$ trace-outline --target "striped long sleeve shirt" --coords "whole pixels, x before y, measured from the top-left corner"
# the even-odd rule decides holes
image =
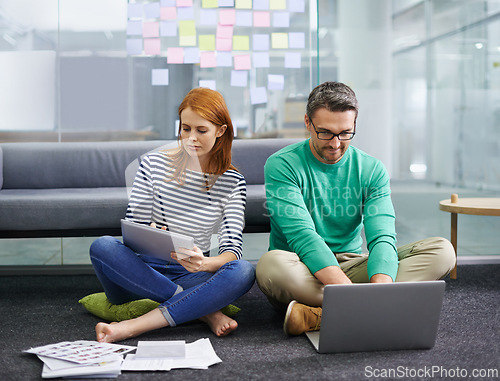
[[[235,254],[239,260],[242,255],[242,233],[244,225],[244,212],[246,201],[246,183],[243,175],[234,170],[229,170],[218,177],[212,187],[207,189],[208,175],[200,172],[187,170],[184,184],[180,185],[172,176],[175,168],[171,158],[166,153],[157,152],[146,155],[142,160],[135,178],[132,191],[130,195],[126,218],[135,222],[147,224],[154,222],[158,225],[167,226],[168,230],[193,237],[196,245],[208,256],[212,234],[218,234],[219,254],[229,251]]]

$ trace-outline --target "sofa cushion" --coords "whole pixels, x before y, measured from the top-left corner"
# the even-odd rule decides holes
[[[108,188],[75,188],[53,189],[6,189],[0,190],[0,230],[61,230],[107,228],[119,228],[121,219],[125,216],[128,201],[126,187],[120,188],[112,187]]]
[[[137,142],[78,142],[56,143],[2,143],[3,155],[3,189],[34,189],[69,188],[122,187],[126,185],[125,171],[128,165],[133,162],[137,162],[141,155],[168,144],[177,144],[176,142],[158,141],[141,141]]]

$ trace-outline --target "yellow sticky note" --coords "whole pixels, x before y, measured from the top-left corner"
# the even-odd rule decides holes
[[[199,41],[199,49],[201,50],[210,51],[214,51],[215,49],[215,35],[199,35],[198,39]]]
[[[218,6],[218,0],[202,0],[202,8],[217,8]]]
[[[179,45],[182,46],[196,46],[196,36],[179,36]]]
[[[196,36],[196,30],[195,21],[193,20],[184,20],[178,22],[179,32],[179,36]]]
[[[270,0],[269,6],[271,10],[282,10],[286,9],[286,0]]]
[[[233,38],[233,50],[248,50],[250,49],[249,42],[249,36],[241,35],[234,35]]]
[[[272,48],[275,49],[288,49],[288,33],[273,33],[271,34]]]
[[[235,3],[235,8],[242,9],[252,9],[252,0],[236,0]]]

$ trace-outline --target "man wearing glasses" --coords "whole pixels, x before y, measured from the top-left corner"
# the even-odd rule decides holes
[[[257,283],[274,307],[286,310],[284,329],[287,334],[296,335],[320,328],[324,285],[354,283],[433,280],[444,278],[455,266],[454,249],[449,241],[438,236],[396,248],[395,215],[390,195],[390,178],[381,161],[350,145],[355,134],[358,104],[354,91],[343,83],[326,82],[314,88],[309,96],[304,121],[311,138],[284,148],[270,157],[265,164],[265,178],[267,205],[271,223],[269,251],[261,257],[257,266]],[[366,237],[368,254],[362,254],[362,228]]]

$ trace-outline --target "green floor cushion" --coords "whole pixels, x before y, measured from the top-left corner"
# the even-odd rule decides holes
[[[116,322],[135,318],[145,314],[150,311],[158,307],[159,303],[149,299],[142,299],[129,302],[119,305],[114,305],[109,301],[104,292],[91,294],[79,300],[79,303],[83,305],[89,312],[98,317],[107,321]],[[221,311],[228,316],[234,316],[241,309],[231,304],[222,309]]]

